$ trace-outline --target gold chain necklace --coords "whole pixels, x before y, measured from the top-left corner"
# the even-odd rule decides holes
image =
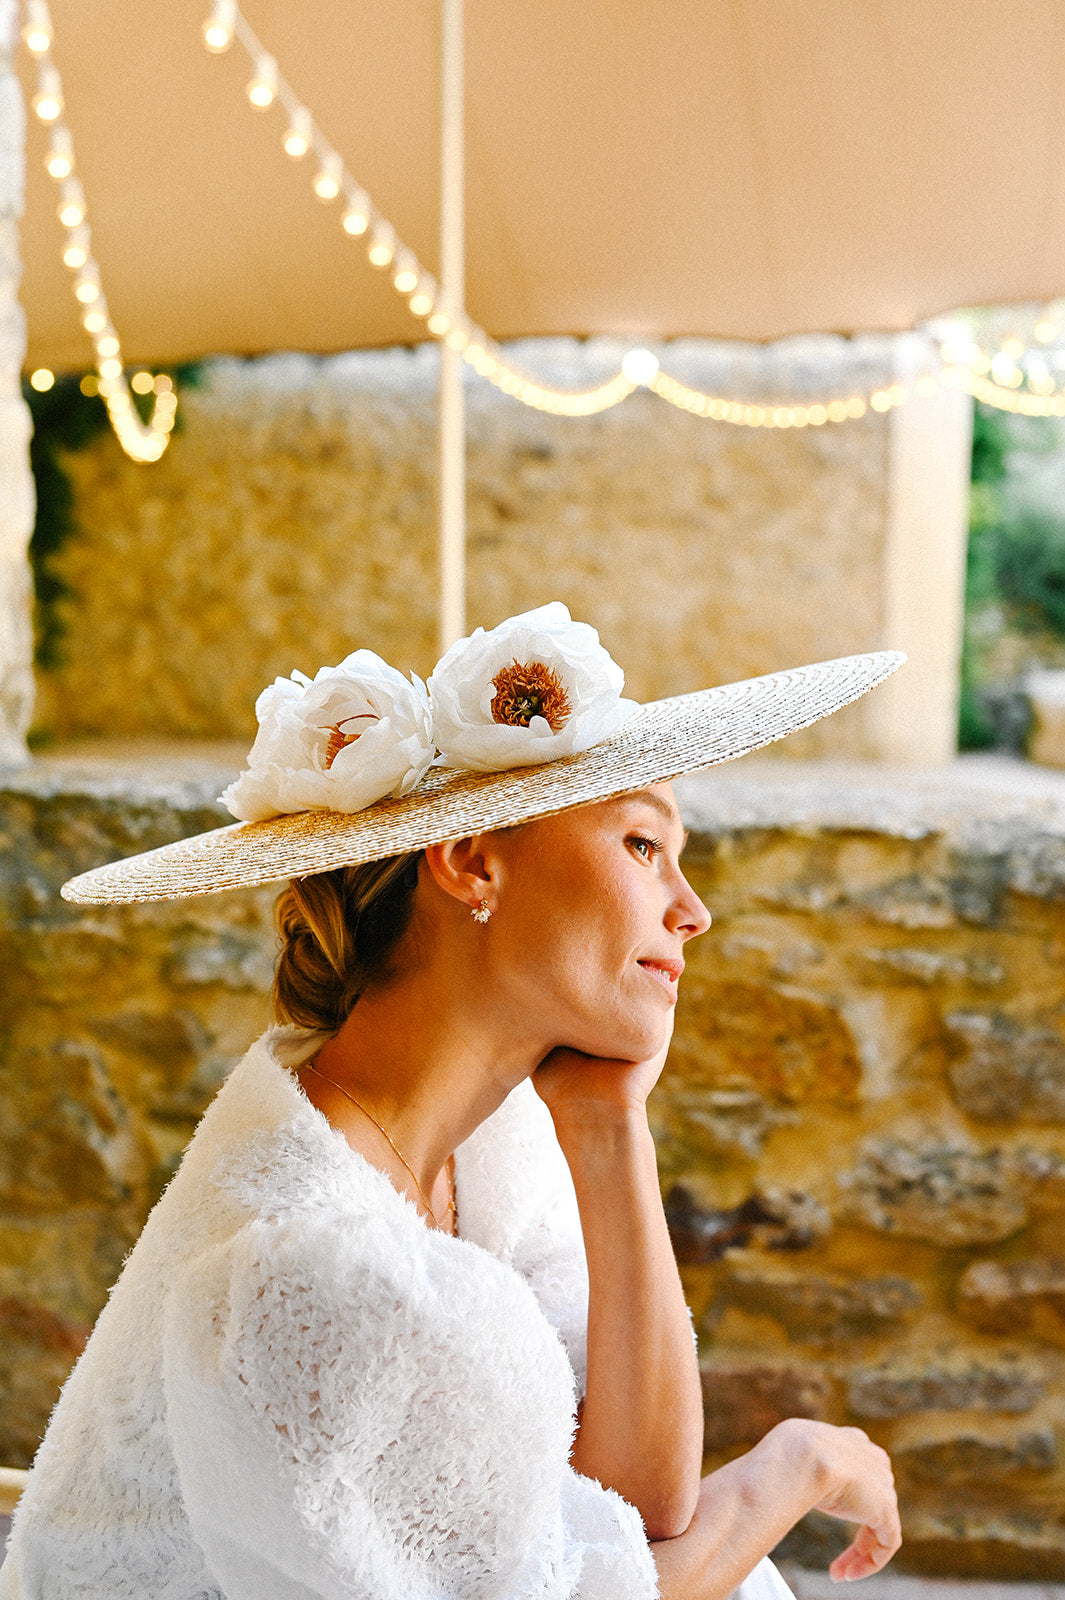
[[[387,1131],[366,1107],[338,1082],[320,1071],[310,1060],[303,1065],[347,1098],[370,1120],[383,1136],[412,1179],[421,1201],[435,1228],[440,1229],[440,1224],[412,1168]],[[450,1157],[446,1166],[449,1189],[447,1213],[451,1218],[457,1218],[457,1212],[453,1165],[454,1158]]]

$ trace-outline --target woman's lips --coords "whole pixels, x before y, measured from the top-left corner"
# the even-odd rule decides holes
[[[676,998],[678,981],[685,965],[680,959],[648,958],[637,963],[662,985],[672,998]]]

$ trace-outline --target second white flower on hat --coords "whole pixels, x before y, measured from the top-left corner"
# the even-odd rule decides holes
[[[612,735],[637,707],[621,697],[625,677],[588,624],[572,621],[565,604],[554,602],[509,619],[488,633],[481,629],[450,647],[427,682],[433,715],[433,732],[444,765],[490,771],[541,763],[588,749]]]
[[[318,808],[353,813],[388,795],[406,795],[421,778],[435,755],[428,695],[420,680],[409,681],[370,650],[357,650],[336,667],[320,669],[313,680],[300,672],[277,680],[261,693],[255,705],[259,728],[245,772],[220,796],[232,814],[243,821],[259,821],[278,815]]]

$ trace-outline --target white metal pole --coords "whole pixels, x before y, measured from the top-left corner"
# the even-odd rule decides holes
[[[465,422],[462,356],[442,340],[439,397],[439,640],[441,653],[466,632],[466,543]],[[443,303],[453,320],[464,310],[464,0],[441,0],[441,178],[440,283]]]

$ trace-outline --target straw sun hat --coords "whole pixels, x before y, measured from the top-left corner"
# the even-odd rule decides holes
[[[64,899],[83,904],[131,903],[208,894],[359,864],[606,799],[734,759],[813,723],[858,698],[896,670],[906,657],[891,650],[850,656],[639,705],[621,698],[623,676],[588,625],[571,621],[565,607],[556,602],[459,641],[440,661],[426,686],[399,673],[368,651],[357,651],[338,667],[276,681],[256,702],[260,728],[245,771],[221,798],[241,821],[78,875],[61,888]]]

